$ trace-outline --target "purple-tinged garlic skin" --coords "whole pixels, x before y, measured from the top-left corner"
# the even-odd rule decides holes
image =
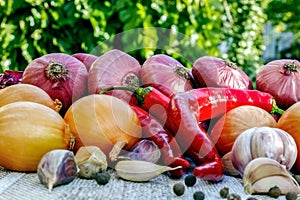
[[[79,170],[78,169],[77,163],[74,155],[72,151],[59,149],[54,150],[50,151],[44,155],[38,165],[37,175],[41,183],[48,187],[49,191],[50,192],[51,192],[53,187],[56,186],[60,185],[67,184],[74,180]]]

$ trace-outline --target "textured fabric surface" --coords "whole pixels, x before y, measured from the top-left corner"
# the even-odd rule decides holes
[[[155,178],[148,182],[142,183],[138,183],[122,180],[115,174],[113,170],[109,170],[111,177],[109,183],[103,186],[97,184],[96,180],[89,180],[78,178],[66,185],[54,187],[51,193],[49,193],[46,187],[41,184],[36,173],[20,173],[8,171],[0,167],[0,199],[7,200],[24,200],[29,200],[41,199],[46,200],[50,199],[69,200],[73,199],[80,200],[93,200],[97,199],[102,200],[107,200],[111,199],[118,200],[134,200],[138,199],[147,200],[168,200],[175,199],[193,200],[193,193],[197,191],[203,191],[205,194],[205,199],[215,200],[220,199],[219,192],[221,188],[228,187],[231,193],[239,194],[242,198],[242,200],[246,200],[251,195],[246,195],[243,189],[242,180],[238,178],[227,176],[219,183],[212,183],[199,179],[193,187],[186,187],[185,193],[181,196],[176,196],[172,190],[173,185],[178,182],[184,182],[183,179],[170,179],[167,175],[163,174]],[[274,199],[275,198],[270,198],[265,195],[252,195],[260,200]],[[277,199],[285,200],[284,195]]]

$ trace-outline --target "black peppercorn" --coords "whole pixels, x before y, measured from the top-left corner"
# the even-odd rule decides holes
[[[110,179],[110,174],[106,172],[100,172],[96,174],[94,178],[97,182],[99,185],[104,185],[108,183]]]
[[[286,200],[297,200],[297,193],[295,192],[288,192],[285,197],[286,197]]]
[[[180,196],[184,194],[185,190],[185,186],[181,183],[178,183],[174,184],[173,188],[173,192],[178,196]]]
[[[198,191],[193,194],[193,199],[196,200],[204,200],[205,199],[205,195],[202,191]]]
[[[191,174],[189,175],[187,175],[184,180],[185,181],[185,185],[189,187],[190,187],[194,186],[197,180],[195,176]]]
[[[281,192],[280,188],[278,186],[274,186],[270,188],[268,192],[268,194],[270,197],[277,198],[280,196]]]
[[[229,188],[227,187],[225,187],[220,190],[220,194],[221,198],[227,198],[227,197],[229,193]]]

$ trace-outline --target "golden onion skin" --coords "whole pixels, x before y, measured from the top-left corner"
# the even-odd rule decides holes
[[[0,107],[0,165],[7,169],[17,171],[24,171],[33,172],[37,171],[38,164],[43,155],[51,150],[58,149],[68,149],[70,146],[71,137],[68,126],[57,112],[48,107],[38,103],[21,101],[8,104],[4,106]]]
[[[88,146],[90,145],[99,147],[107,156],[118,142],[125,142],[124,150],[129,149],[140,140],[142,133],[141,126],[138,117],[129,104],[111,95],[97,94],[92,94],[75,101],[65,114],[64,118],[67,124],[69,125],[71,133],[75,136],[76,140],[74,150],[75,153],[81,146]]]
[[[39,103],[49,107],[58,112],[59,112],[62,106],[62,105],[61,101],[57,99],[53,100],[52,99],[48,94],[47,92],[37,86],[29,84],[15,84],[17,85],[12,85],[3,89],[0,90],[0,107],[5,105],[11,103],[19,101],[27,101]]]

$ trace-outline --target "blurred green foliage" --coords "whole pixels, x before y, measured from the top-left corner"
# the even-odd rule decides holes
[[[253,78],[263,62],[261,58],[263,46],[262,36],[263,26],[266,20],[266,16],[263,11],[263,0],[245,0],[241,1],[229,0],[179,0],[171,1],[149,0],[145,1],[139,0],[73,0],[22,0],[18,1],[8,0],[0,1],[0,17],[1,21],[0,38],[0,71],[6,69],[23,70],[31,60],[48,53],[61,52],[69,54],[84,52],[100,55],[113,48],[117,48],[130,54],[142,63],[153,54],[163,53],[174,57],[188,67],[192,66],[193,62],[200,56],[207,55],[224,58],[234,62]],[[221,51],[221,46],[226,47],[225,52]]]
[[[295,59],[300,59],[300,23],[299,19],[300,13],[300,5],[298,1],[299,0],[267,0],[270,1],[266,10],[265,8],[265,13],[267,14],[269,21],[271,21],[276,31],[280,33],[287,32],[291,32],[294,34],[294,38],[293,42],[289,48],[281,52],[281,57],[287,57]]]

